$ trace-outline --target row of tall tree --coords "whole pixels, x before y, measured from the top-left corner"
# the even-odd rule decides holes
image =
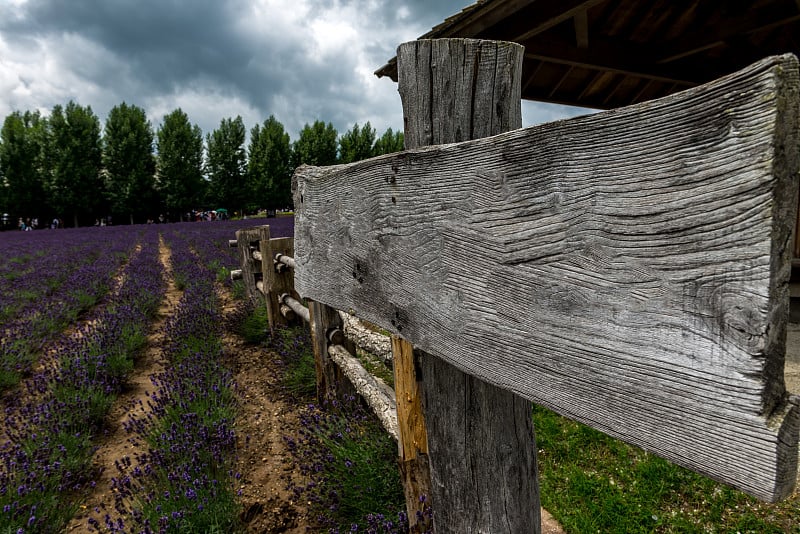
[[[14,112],[5,118],[0,135],[0,211],[13,223],[19,218],[38,218],[44,222],[58,216],[73,225],[90,224],[98,218],[112,215],[116,221],[143,222],[162,214],[176,221],[191,210],[223,208],[239,211],[290,207],[292,203],[290,185],[292,172],[300,164],[326,165],[351,162],[403,149],[403,133],[388,129],[379,139],[369,122],[361,126],[357,125],[340,136],[332,124],[319,121],[304,126],[297,140],[291,141],[282,124],[273,116],[251,128],[249,143],[246,148],[246,129],[241,117],[223,119],[218,128],[204,136],[200,128],[179,108],[166,115],[155,133],[142,108],[124,103],[112,108],[103,127],[91,108],[71,101],[65,106],[56,105],[47,118],[36,111]]]

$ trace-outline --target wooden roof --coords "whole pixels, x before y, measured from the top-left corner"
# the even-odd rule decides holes
[[[800,55],[800,0],[480,0],[443,22],[421,37],[427,39],[457,37],[513,41],[525,45],[522,91],[524,99],[596,108],[614,108],[662,96],[715,79],[769,55],[790,52]],[[396,57],[392,59],[375,73],[397,80]]]

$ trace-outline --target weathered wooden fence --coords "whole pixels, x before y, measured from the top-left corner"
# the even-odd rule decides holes
[[[323,401],[349,394],[356,393],[364,399],[389,434],[396,439],[402,452],[404,439],[417,448],[424,433],[415,383],[410,383],[406,377],[409,371],[402,366],[394,366],[395,390],[367,371],[356,356],[356,345],[387,362],[409,346],[401,340],[374,332],[350,315],[313,301],[308,301],[308,307],[301,303],[293,286],[294,258],[290,255],[293,249],[293,238],[270,239],[269,225],[237,231],[235,239],[228,244],[239,249],[242,269],[231,272],[232,279],[243,280],[247,298],[266,303],[270,330],[294,324],[301,320],[309,324],[315,360],[318,400]],[[407,511],[412,528],[417,526],[417,512],[424,513],[428,491],[427,485],[407,485]],[[396,400],[398,393],[400,398],[413,398],[417,402],[403,402],[398,406]],[[401,432],[398,416],[407,429]],[[399,361],[411,361],[409,356]]]
[[[299,168],[294,178],[295,222],[294,287],[286,291],[285,304],[308,298],[321,392],[336,382],[336,366],[330,366],[332,333],[343,329],[340,308],[393,333],[397,410],[401,463],[409,504],[423,492],[431,498],[436,532],[539,532],[536,450],[529,410],[530,400],[770,502],[787,497],[797,482],[800,398],[787,394],[783,379],[792,242],[798,191],[798,65],[793,55],[769,58],[705,86],[630,107],[526,129],[519,129],[519,73],[523,50],[514,44],[450,39],[407,43],[398,48],[399,87],[405,115],[407,151],[343,166]],[[261,258],[275,258],[261,240]]]

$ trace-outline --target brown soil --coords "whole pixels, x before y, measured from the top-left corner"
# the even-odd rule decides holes
[[[114,463],[126,457],[132,458],[139,450],[137,444],[125,430],[124,424],[132,414],[142,414],[146,411],[147,395],[155,389],[149,378],[164,369],[160,349],[164,324],[180,300],[182,292],[176,288],[171,275],[171,261],[170,252],[162,239],[159,244],[159,256],[165,270],[167,286],[165,294],[148,338],[147,348],[137,361],[135,370],[129,379],[127,388],[117,399],[109,415],[106,431],[99,444],[93,460],[93,466],[99,474],[95,488],[80,507],[80,511],[67,527],[65,531],[74,533],[97,532],[89,529],[88,519],[92,517],[102,524],[106,513],[114,517],[115,496],[111,489],[111,478],[121,476]]]
[[[272,365],[275,355],[261,347],[248,344],[238,336],[226,331],[223,339],[225,360],[234,372],[238,403],[237,431],[238,435],[236,471],[242,474],[238,484],[243,512],[241,518],[248,534],[296,533],[315,532],[308,516],[308,503],[298,499],[286,488],[292,483],[302,486],[302,475],[296,470],[283,436],[298,436],[300,428],[298,415],[301,407],[281,394]],[[168,274],[166,294],[152,328],[147,350],[137,362],[135,374],[131,377],[128,390],[120,396],[111,412],[107,431],[94,458],[94,465],[101,474],[95,489],[82,505],[79,513],[67,527],[66,533],[90,533],[88,519],[93,517],[102,524],[106,512],[116,518],[111,479],[120,475],[114,462],[126,457],[133,458],[140,449],[125,430],[123,424],[133,413],[140,417],[146,412],[147,393],[154,390],[150,377],[163,369],[160,347],[164,323],[180,300],[182,292],[175,287],[172,276]],[[542,534],[563,534],[561,527],[546,511],[542,509]],[[236,311],[236,304],[226,289],[220,288],[218,292],[226,318]],[[166,272],[170,274],[170,251],[161,241],[160,256]]]
[[[239,484],[243,512],[241,518],[247,533],[305,533],[310,529],[306,504],[286,488],[291,481],[299,485],[303,478],[296,470],[283,436],[296,436],[299,432],[298,414],[301,407],[280,395],[272,363],[275,355],[261,347],[249,345],[236,335],[226,333],[224,338],[225,356],[234,371],[239,405],[236,425],[238,433],[238,450],[237,471],[242,474]],[[226,292],[222,292],[223,309],[225,316],[235,311],[235,304]]]
[[[308,523],[305,503],[295,501],[293,493],[286,489],[289,481],[300,483],[300,475],[293,471],[293,463],[282,436],[296,435],[298,431],[298,407],[281,398],[270,368],[273,355],[260,347],[249,345],[236,335],[225,333],[224,340],[225,358],[234,371],[239,405],[237,427],[239,436],[237,470],[243,476],[238,482],[241,491],[242,519],[249,533],[306,533]],[[166,294],[151,329],[147,349],[137,362],[136,369],[125,392],[118,398],[109,416],[108,426],[92,462],[99,473],[96,487],[80,507],[80,511],[65,530],[71,533],[97,532],[90,529],[88,521],[92,517],[102,525],[105,513],[115,518],[115,496],[111,489],[111,479],[121,475],[114,463],[126,457],[132,458],[140,451],[137,442],[125,431],[124,424],[132,414],[142,417],[146,411],[148,393],[154,390],[150,377],[164,369],[160,349],[164,325],[182,296],[182,292],[176,288],[172,276],[168,273]],[[223,304],[223,313],[227,316],[235,311],[236,305],[226,290],[220,289],[219,294]],[[167,273],[171,272],[170,252],[162,240],[159,252]]]

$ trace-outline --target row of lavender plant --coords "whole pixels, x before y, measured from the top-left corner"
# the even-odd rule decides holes
[[[0,518],[1,532],[60,533],[72,517],[84,492],[94,485],[91,463],[95,439],[102,431],[104,417],[124,385],[126,376],[133,367],[135,358],[146,342],[146,331],[163,295],[162,269],[158,256],[158,234],[148,231],[142,239],[140,251],[133,256],[125,271],[122,284],[112,300],[97,308],[90,321],[76,334],[60,341],[53,365],[40,372],[37,390],[17,397],[18,402],[5,408],[3,441],[0,448]],[[133,233],[115,232],[115,237],[133,237]]]
[[[113,243],[109,243],[110,234],[92,229],[81,229],[64,232],[4,233],[0,242],[0,317],[1,321],[26,314],[31,309],[39,308],[39,300],[59,288],[75,270],[96,260],[102,247],[106,248],[107,254],[123,262],[128,250],[114,250]]]
[[[185,284],[184,293],[174,313],[166,323],[163,352],[169,364],[166,370],[152,379],[157,389],[150,400],[152,410],[146,417],[132,418],[128,428],[147,444],[148,452],[131,459],[123,458],[119,464],[120,474],[113,483],[117,498],[116,509],[122,518],[106,520],[105,526],[93,521],[93,528],[115,532],[230,532],[236,529],[238,512],[234,484],[237,475],[233,472],[236,439],[234,429],[235,409],[232,376],[222,363],[221,311],[214,287],[216,273],[199,259],[190,241],[181,233],[190,227],[174,224],[164,236],[171,250],[173,275]]]
[[[229,221],[207,225],[203,224],[199,225],[194,224],[181,226],[180,231],[184,235],[202,262],[210,268],[218,272],[220,281],[230,282],[227,274],[231,269],[240,269],[240,257],[237,249],[229,247],[228,241],[235,238],[235,234],[237,230],[249,228],[254,226],[269,225],[272,238],[292,237],[294,229],[294,217],[279,217],[266,219],[252,219]]]
[[[25,306],[31,304],[41,295],[59,285],[78,264],[74,262],[84,256],[83,249],[86,243],[77,243],[67,240],[55,240],[54,237],[63,237],[63,234],[45,233],[25,234],[15,233],[3,233],[3,239],[0,243],[0,301],[0,320],[4,321],[22,311]],[[65,267],[54,272],[49,268],[54,262]],[[43,281],[41,276],[36,276],[37,270],[46,272],[50,275]]]
[[[114,234],[85,230],[64,232],[35,232],[30,242],[44,248],[54,244],[53,234],[72,244],[55,248],[57,252],[41,255],[37,261],[29,265],[30,270],[23,279],[17,281],[17,288],[9,292],[24,297],[9,297],[6,308],[13,316],[5,317],[0,348],[0,392],[16,385],[29,370],[44,346],[81,315],[98,303],[113,288],[115,276],[132,251],[134,241],[131,230]]]

